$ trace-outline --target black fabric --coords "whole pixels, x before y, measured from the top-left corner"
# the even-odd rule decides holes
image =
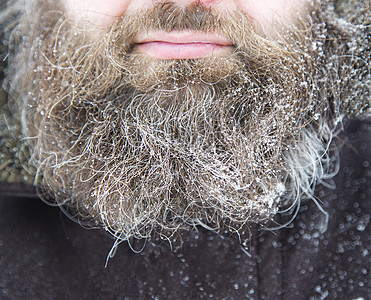
[[[31,190],[3,184],[0,205],[0,299],[359,299],[370,299],[371,292],[370,271],[370,261],[371,167],[371,122],[349,121],[343,139],[345,143],[341,153],[341,170],[335,179],[336,190],[318,186],[316,195],[321,201],[324,208],[330,215],[327,231],[323,235],[319,230],[324,220],[324,216],[312,201],[302,206],[300,213],[291,225],[279,231],[259,230],[252,228],[253,235],[247,251],[243,251],[236,237],[222,237],[212,232],[201,229],[183,233],[183,248],[172,252],[167,242],[156,244],[148,243],[141,253],[134,253],[126,243],[119,246],[115,255],[104,269],[107,256],[114,240],[107,234],[98,230],[87,230],[66,218],[58,208],[48,206],[34,197]]]

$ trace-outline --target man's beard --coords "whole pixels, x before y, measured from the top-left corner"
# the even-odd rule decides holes
[[[28,62],[27,70],[20,76],[24,92],[21,107],[24,134],[30,143],[31,155],[30,163],[37,168],[36,183],[44,188],[58,204],[68,208],[69,213],[80,220],[92,220],[121,239],[149,237],[154,231],[166,237],[172,236],[177,230],[200,224],[216,230],[226,227],[241,232],[254,222],[266,222],[280,209],[291,210],[304,197],[312,197],[315,182],[327,178],[329,169],[328,147],[332,133],[329,115],[337,112],[328,101],[318,66],[324,59],[317,37],[320,33],[309,29],[311,19],[304,18],[294,27],[283,31],[281,36],[274,41],[258,36],[242,14],[230,15],[216,12],[196,4],[183,9],[167,2],[133,15],[125,16],[92,42],[89,33],[72,25],[54,12],[49,12],[35,28],[42,31],[42,38],[30,38],[31,50],[42,54],[35,58],[25,57],[29,51],[19,50],[18,62]],[[224,33],[235,45],[234,54],[214,58],[160,61],[136,52],[132,44],[135,33],[148,29],[171,30],[195,30]]]

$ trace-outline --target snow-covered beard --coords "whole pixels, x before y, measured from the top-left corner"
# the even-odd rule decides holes
[[[42,5],[35,5],[34,20],[42,16],[34,26],[25,26],[21,34],[25,37],[14,60],[13,86],[22,92],[15,99],[21,111],[24,135],[30,143],[31,155],[30,163],[38,169],[36,183],[42,186],[59,205],[66,207],[73,216],[82,220],[92,220],[121,239],[149,237],[154,231],[168,237],[178,230],[201,224],[217,230],[225,226],[240,231],[253,222],[264,222],[272,218],[279,210],[294,206],[304,197],[311,197],[315,183],[329,176],[328,148],[332,135],[332,120],[337,118],[337,108],[329,95],[326,68],[319,68],[326,58],[322,48],[326,40],[326,30],[307,16],[273,40],[257,35],[243,15],[216,15],[207,8],[196,6],[188,7],[186,11],[180,10],[174,5],[167,3],[133,16],[125,16],[93,42],[85,30],[73,26],[55,10],[45,14]],[[166,30],[186,29],[210,31],[219,30],[233,41],[236,49],[232,56],[194,60],[157,61],[132,51],[132,37],[145,26]],[[154,14],[161,20],[167,15],[165,23],[152,22]],[[34,28],[36,34],[29,33],[30,28]]]

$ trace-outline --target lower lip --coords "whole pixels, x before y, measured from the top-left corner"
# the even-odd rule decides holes
[[[158,59],[168,60],[171,59],[194,59],[210,57],[220,56],[227,53],[232,51],[232,46],[221,45],[212,43],[203,43],[199,42],[191,43],[173,43],[157,41],[152,42],[147,42],[135,45],[137,51]]]

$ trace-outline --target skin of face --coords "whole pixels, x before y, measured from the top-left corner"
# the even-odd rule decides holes
[[[297,19],[304,12],[309,0],[202,0],[197,3],[211,7],[214,11],[241,12],[247,17],[258,34],[266,36],[274,36],[281,28],[285,24],[289,24]],[[144,36],[139,50],[142,52],[159,59],[176,59],[199,58],[224,54],[229,50],[228,45],[222,36],[219,41],[214,35],[209,37],[203,33],[191,32],[175,32],[169,35],[161,32],[155,32],[149,35]],[[126,14],[134,13],[137,10],[150,7],[160,2],[159,0],[77,0],[65,0],[64,3],[67,15],[77,22],[82,22],[92,31],[107,27],[113,24],[117,19]],[[182,5],[188,5],[194,2],[193,0],[176,0],[172,2]]]

